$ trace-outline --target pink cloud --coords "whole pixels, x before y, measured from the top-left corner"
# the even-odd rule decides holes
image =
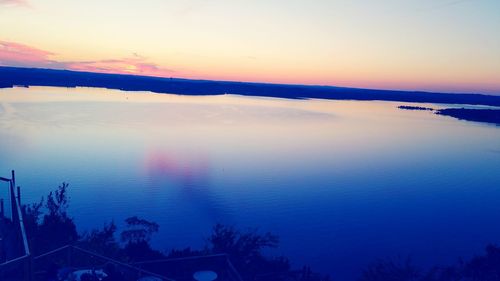
[[[129,58],[104,60],[88,61],[67,62],[67,68],[74,70],[95,72],[129,74],[144,75],[163,77],[170,76],[174,71],[159,66],[153,63],[147,62],[147,59],[134,53],[134,56]]]
[[[51,58],[57,54],[51,52],[36,48],[26,45],[12,42],[0,41],[0,65],[9,66],[52,68],[65,69],[81,71],[126,74],[143,75],[165,77],[171,76],[174,71],[168,69],[147,61],[147,58],[134,53],[132,57],[120,59],[113,59],[89,61],[59,61]]]
[[[0,64],[5,65],[9,65],[26,66],[30,65],[35,66],[49,65],[54,62],[48,58],[53,55],[53,53],[39,49],[35,48],[22,44],[12,42],[0,41]]]

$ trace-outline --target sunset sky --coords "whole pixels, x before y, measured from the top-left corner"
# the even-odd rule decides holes
[[[0,65],[37,67],[189,78],[305,84],[314,84],[374,88],[500,94],[500,0],[232,0],[37,0],[0,0]]]

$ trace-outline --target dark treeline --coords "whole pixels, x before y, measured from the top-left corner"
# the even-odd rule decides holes
[[[363,271],[362,276],[358,281],[500,281],[500,247],[493,245],[487,245],[484,255],[478,255],[469,260],[465,260],[459,259],[455,265],[445,266],[435,266],[428,270],[423,270],[414,265],[409,258],[405,259],[390,259],[377,261],[368,267]]]
[[[500,109],[477,109],[455,108],[447,108],[445,109],[436,110],[436,114],[448,116],[463,120],[470,121],[495,124],[500,126]]]
[[[404,105],[402,105],[397,107],[400,109],[406,110],[427,111],[431,111],[439,115],[448,116],[456,118],[461,120],[478,122],[485,123],[495,124],[500,127],[500,109],[494,109],[490,108],[486,109],[459,108],[434,109],[427,107]]]
[[[430,111],[434,111],[434,109],[433,108],[417,106],[402,105],[397,107],[400,109],[407,110],[417,110]]]
[[[90,87],[95,87],[133,91],[149,91],[159,93],[166,93],[190,95],[215,95],[228,93],[243,95],[298,99],[303,98],[335,99],[340,100],[377,100],[411,102],[461,104],[470,104],[500,106],[500,96],[496,96],[477,94],[452,94],[411,91],[380,90],[325,86],[314,86],[258,83],[199,80],[168,78],[115,74],[108,74],[47,69],[4,67],[0,67],[0,87],[27,86]]]
[[[213,227],[212,233],[206,240],[206,245],[200,249],[174,249],[165,252],[154,249],[150,243],[151,238],[159,229],[159,224],[136,217],[126,218],[124,228],[118,235],[116,223],[110,222],[101,228],[78,234],[73,218],[67,212],[69,204],[68,185],[64,183],[37,203],[22,206],[25,219],[25,224],[31,248],[36,255],[41,254],[68,244],[74,244],[100,254],[128,263],[153,260],[215,254],[227,254],[237,269],[245,280],[278,281],[321,281],[332,280],[328,277],[312,272],[308,266],[298,270],[292,270],[288,257],[268,257],[261,252],[267,248],[276,248],[279,244],[279,237],[271,233],[261,233],[254,229],[241,231],[231,226],[218,224]],[[413,265],[410,259],[392,259],[376,261],[361,272],[358,281],[500,281],[500,247],[488,244],[485,254],[477,256],[469,260],[460,260],[453,266],[436,266],[424,271]]]
[[[42,198],[39,202],[22,206],[25,225],[31,249],[36,256],[66,245],[75,245],[91,251],[126,263],[216,254],[227,254],[233,264],[245,280],[276,281],[285,280],[308,281],[326,281],[330,278],[313,272],[306,266],[298,270],[292,270],[289,259],[283,256],[273,257],[266,256],[261,252],[267,248],[276,248],[279,244],[279,237],[271,233],[262,233],[255,229],[250,229],[242,231],[232,226],[218,224],[213,227],[211,235],[206,239],[206,245],[200,249],[174,249],[167,251],[160,251],[152,247],[150,243],[152,236],[159,231],[159,225],[154,222],[133,216],[126,219],[124,228],[119,234],[116,225],[112,220],[101,228],[82,233],[78,233],[74,220],[68,213],[69,202],[68,189],[68,184],[63,183],[56,191],[50,192],[46,198]]]

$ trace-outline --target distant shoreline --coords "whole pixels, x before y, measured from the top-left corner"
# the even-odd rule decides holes
[[[436,110],[435,114],[453,117],[462,120],[494,124],[500,127],[500,110],[488,109],[476,109],[454,108],[448,108],[444,109]]]
[[[410,106],[406,105],[402,105],[397,107],[400,109],[407,110],[412,110],[429,111],[434,111],[434,109],[432,108],[417,106]]]
[[[203,80],[197,80],[116,74],[109,74],[48,69],[11,67],[0,67],[0,88],[10,88],[16,86],[43,86],[66,87],[92,87],[113,89],[129,91],[148,91],[156,93],[164,93],[188,95],[211,95],[234,94],[248,96],[273,97],[277,98],[300,99],[308,98],[338,100],[361,100],[368,101],[373,100],[422,103],[457,104],[486,105],[491,106],[500,106],[500,96],[477,94],[457,94],[416,91],[381,90],[324,86],[316,86],[238,82]]]
[[[459,108],[453,108],[435,109],[427,107],[414,106],[408,105],[402,105],[397,107],[398,109],[415,111],[429,111],[434,113],[434,114],[453,117],[460,120],[471,121],[483,123],[497,124],[495,125],[500,126],[500,109],[481,109]]]

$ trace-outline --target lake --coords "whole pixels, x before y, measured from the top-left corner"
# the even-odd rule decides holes
[[[240,228],[257,228],[280,235],[280,248],[269,253],[291,257],[294,265],[310,264],[314,270],[331,274],[334,280],[355,280],[364,266],[378,258],[410,255],[419,266],[454,263],[459,258],[481,253],[486,243],[500,243],[500,127],[439,116],[427,111],[398,110],[399,105],[412,103],[368,101],[298,100],[247,97],[231,95],[209,96],[189,96],[108,90],[104,89],[31,87],[0,90],[0,176],[8,176],[11,169],[15,169],[18,183],[22,188],[24,202],[34,202],[64,182],[70,183],[71,213],[82,231],[114,220],[120,225],[124,218],[135,215],[160,223],[160,232],[152,241],[158,249],[202,247],[214,223],[233,224]],[[445,105],[422,104],[439,109]]]

